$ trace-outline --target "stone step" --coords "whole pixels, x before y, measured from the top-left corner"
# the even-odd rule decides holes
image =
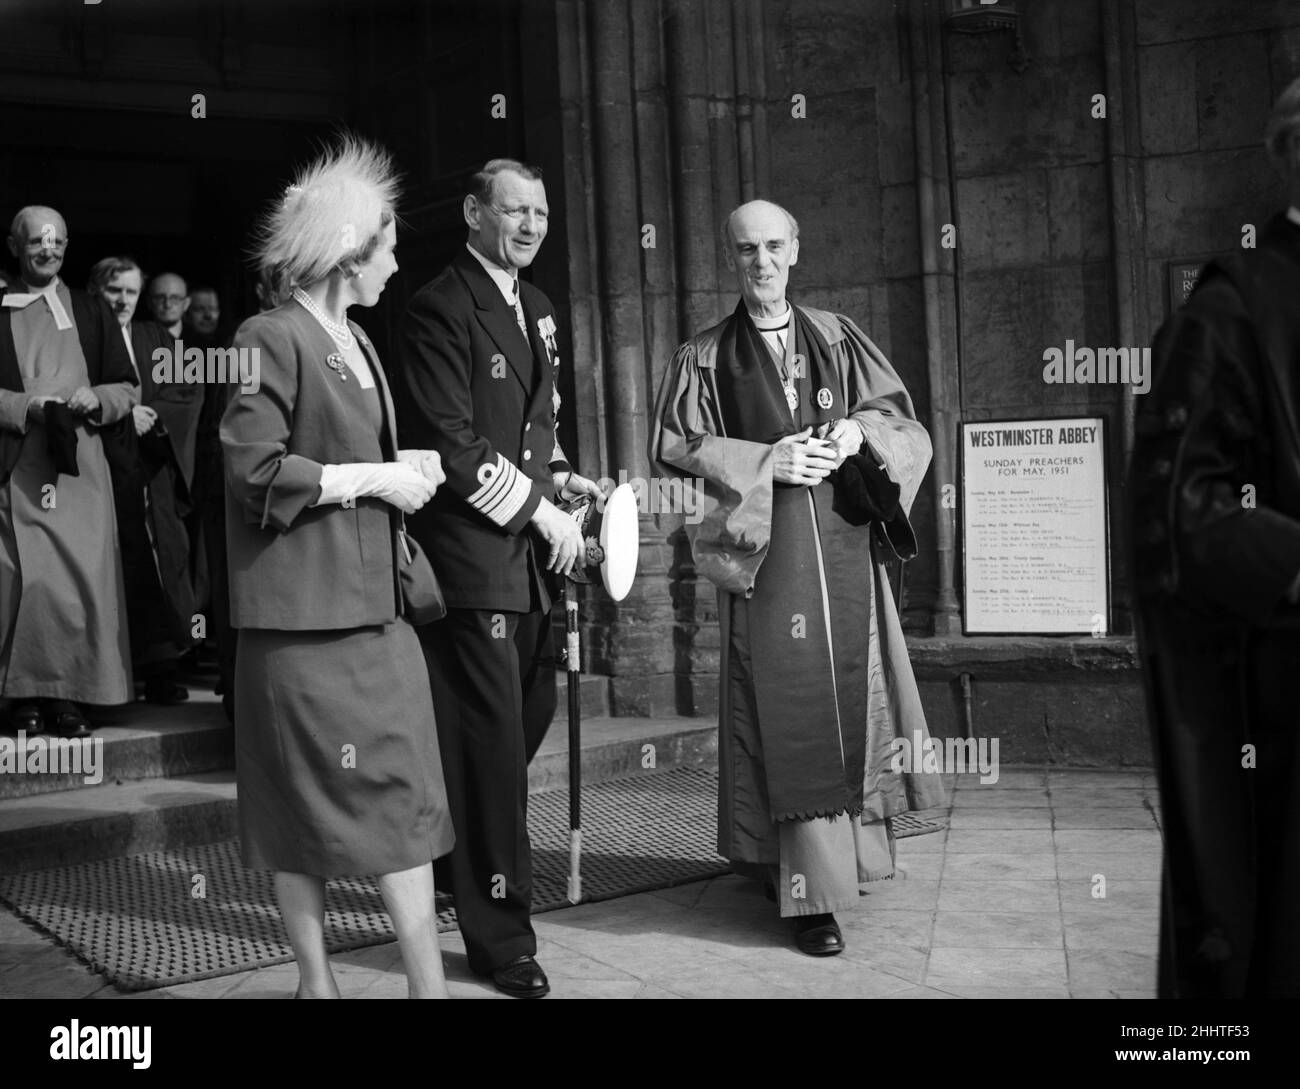
[[[158,778],[101,785],[31,797],[0,800],[0,873],[15,873],[137,853],[175,846],[212,842],[234,835],[236,818],[234,770],[229,769],[178,777]]]
[[[194,687],[189,702],[169,707],[141,703],[91,711],[90,716],[96,732],[87,742],[69,742],[41,735],[23,740],[11,734],[0,735],[0,799],[25,797],[106,784],[233,768],[233,733],[222,711],[220,697]],[[12,770],[5,758],[12,752]]]
[[[601,675],[587,674],[579,674],[579,690],[583,718],[606,716],[610,714],[609,678]],[[560,669],[557,674],[557,710],[554,722],[559,723],[567,722],[568,672]]]
[[[0,873],[14,873],[172,847],[218,841],[236,835],[235,771],[228,769],[82,786],[78,789],[0,799]],[[597,717],[582,722],[583,780],[587,784],[630,774],[646,774],[671,767],[704,765],[716,759],[716,723],[699,719],[617,719]],[[530,792],[563,787],[568,781],[567,726],[556,722],[529,769]]]
[[[676,717],[646,718],[595,716],[588,718],[585,714],[580,724],[582,759],[582,782],[586,784],[677,767],[709,765],[717,761],[717,723],[711,719]],[[568,725],[567,714],[562,703],[558,716],[529,768],[529,793],[566,787],[568,783]]]
[[[200,772],[228,769],[234,767],[234,734],[222,712],[220,697],[196,683],[186,703],[169,707],[143,703],[91,710],[90,715],[95,731],[88,744],[67,742],[44,735],[22,741],[13,734],[0,734],[0,800],[161,777],[181,777]],[[609,678],[582,674],[580,684],[583,718],[592,720],[609,714]],[[567,673],[560,672],[557,679],[556,728],[563,730],[567,722]]]

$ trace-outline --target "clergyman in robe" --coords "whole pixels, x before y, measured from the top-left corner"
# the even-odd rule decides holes
[[[783,207],[757,200],[734,210],[724,230],[726,253],[743,295],[733,314],[680,347],[663,378],[652,423],[649,457],[657,469],[703,491],[700,521],[686,524],[697,573],[717,585],[720,627],[719,848],[737,871],[766,880],[783,917],[793,917],[796,947],[812,956],[839,953],[845,946],[835,914],[858,903],[861,884],[896,875],[892,816],[943,804],[940,775],[896,769],[894,738],[925,742],[928,731],[884,566],[889,548],[906,557],[916,550],[907,515],[931,458],[931,443],[898,376],[878,348],[847,317],[788,303],[787,276],[798,255],[797,222]]]
[[[18,260],[21,278],[0,301],[0,696],[8,705],[11,725],[30,734],[46,728],[65,736],[85,736],[90,726],[79,704],[121,704],[133,698],[122,573],[109,459],[121,455],[117,424],[130,414],[138,396],[129,358],[119,327],[105,302],[68,288],[58,277],[68,240],[64,219],[52,208],[35,206],[22,209],[12,222],[7,245]]]
[[[1227,253],[1203,268],[1191,296],[1160,328],[1152,348],[1152,387],[1139,402],[1127,489],[1135,614],[1162,813],[1163,865],[1157,992],[1160,998],[1267,999],[1300,998],[1300,743],[1293,680],[1300,665],[1300,361],[1300,82],[1297,78],[1280,95],[1267,126],[1266,147],[1284,183],[1285,208],[1260,225],[1256,246]]]

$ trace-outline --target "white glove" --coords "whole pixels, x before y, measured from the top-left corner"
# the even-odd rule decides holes
[[[447,479],[442,467],[440,455],[436,451],[428,450],[409,449],[398,451],[398,458],[400,462],[410,465],[422,473],[429,481],[435,489]]]
[[[348,503],[364,497],[376,497],[397,507],[405,513],[413,513],[425,505],[434,493],[435,487],[417,468],[401,462],[387,463],[355,463],[322,466],[321,496],[312,506],[330,503]]]

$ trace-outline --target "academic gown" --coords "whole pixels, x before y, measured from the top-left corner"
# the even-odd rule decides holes
[[[1165,847],[1158,988],[1161,997],[1300,997],[1300,757],[1294,677],[1300,674],[1300,607],[1287,598],[1300,568],[1300,229],[1279,215],[1260,232],[1258,247],[1208,265],[1189,301],[1160,329],[1153,349],[1153,385],[1140,404],[1127,488],[1139,642],[1160,787]]]
[[[887,817],[943,803],[940,776],[891,770],[893,739],[929,735],[873,526],[852,526],[831,510],[833,494],[829,483],[810,488],[774,484],[772,445],[727,437],[715,364],[725,321],[681,346],[662,380],[649,451],[661,470],[702,491],[699,523],[686,525],[698,573],[716,584],[721,628],[718,847],[742,873],[773,866],[783,916],[844,909],[857,899],[859,882],[893,875],[893,859]],[[931,457],[931,443],[899,378],[877,347],[845,316],[803,308],[829,347],[843,403],[868,436],[865,445],[899,486],[902,510],[910,509]],[[800,723],[799,730],[838,732],[846,780],[858,794],[848,809],[817,805],[807,812],[778,812],[773,807],[763,733],[779,724]],[[805,370],[798,379],[800,396],[786,434],[803,431],[812,375]],[[796,669],[789,668],[791,653],[800,655]]]

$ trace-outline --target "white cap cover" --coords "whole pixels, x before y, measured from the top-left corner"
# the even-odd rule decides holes
[[[615,488],[605,500],[599,535],[599,543],[604,553],[604,559],[600,565],[601,577],[607,592],[614,601],[621,601],[629,593],[636,574],[639,556],[639,529],[637,496],[631,485],[626,483]]]

